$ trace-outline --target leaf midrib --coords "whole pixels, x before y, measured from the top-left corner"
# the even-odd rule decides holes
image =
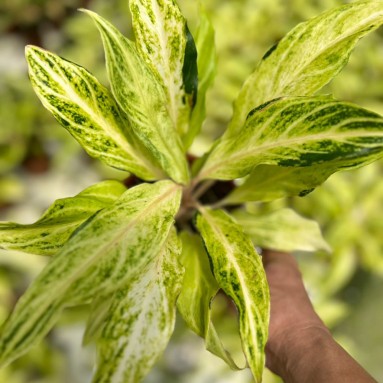
[[[78,104],[81,109],[101,128],[101,131],[106,132],[109,137],[111,137],[114,142],[126,152],[130,154],[133,158],[139,162],[141,162],[141,158],[137,154],[134,148],[129,143],[124,135],[119,131],[120,129],[114,122],[113,125],[116,129],[111,129],[111,125],[103,116],[96,104],[95,101],[94,89],[80,71],[77,71],[70,67],[67,69],[76,76],[81,77],[87,84],[91,93],[94,108],[91,108],[78,93],[73,90],[67,78],[60,65],[54,60],[55,64],[55,68],[61,72],[61,76],[51,68],[44,62],[44,61],[34,59],[40,63],[40,64],[46,72],[50,73],[52,78],[59,84],[61,84],[63,90],[68,95],[61,94],[48,87],[44,87],[48,89],[48,93],[52,93],[57,95],[61,98],[67,99],[71,103]],[[75,124],[78,126],[82,127],[82,125]],[[99,86],[104,90],[102,85]]]
[[[122,227],[120,231],[114,237],[113,241],[108,243],[104,246],[97,252],[93,258],[88,258],[87,262],[84,263],[83,268],[79,268],[78,272],[74,274],[71,280],[66,284],[71,284],[73,281],[73,279],[76,279],[78,275],[83,273],[84,269],[88,268],[91,264],[97,261],[100,255],[104,254],[104,251],[119,241],[121,237],[125,235],[132,227],[136,225],[137,222],[141,221],[144,216],[156,205],[160,203],[164,200],[171,194],[178,189],[180,189],[178,185],[174,184],[169,190],[165,192],[159,197],[153,201],[145,208],[138,213],[127,225]],[[62,285],[65,286],[65,284]]]
[[[56,291],[61,291],[66,290],[68,286],[72,284],[77,278],[83,274],[85,270],[92,266],[104,253],[105,250],[115,243],[133,226],[145,216],[147,212],[151,209],[157,204],[164,200],[171,194],[176,190],[179,189],[179,185],[173,184],[175,185],[165,192],[158,198],[151,202],[146,208],[141,211],[124,227],[115,236],[112,242],[105,245],[96,252],[93,257],[89,258],[81,265],[76,270],[70,277],[62,280],[62,282],[55,287]],[[30,316],[28,322],[34,325],[37,317],[38,319],[40,312],[45,311],[45,307],[51,304],[51,301],[44,300],[44,302],[38,301],[40,310],[36,310],[34,315]],[[13,337],[13,343],[17,343],[19,341],[18,337]],[[22,333],[21,336],[25,336]],[[31,320],[33,317],[33,321]]]
[[[294,144],[301,145],[302,143],[313,142],[323,140],[331,140],[336,142],[352,138],[375,137],[383,137],[383,132],[367,132],[355,134],[355,132],[345,132],[334,136],[323,133],[309,136],[296,137],[289,139],[287,139],[281,142],[277,140],[272,143],[257,146],[254,148],[249,148],[238,153],[238,152],[215,164],[206,170],[201,172],[199,178],[204,178],[209,176],[210,174],[226,164],[235,161],[239,161],[248,157],[254,157],[262,153],[275,148],[284,148]],[[353,144],[358,145],[362,146],[362,144]],[[317,151],[315,152],[322,153],[321,151]],[[357,119],[352,120],[357,122]],[[372,147],[376,147],[375,146],[370,145]],[[311,150],[306,152],[312,152]]]

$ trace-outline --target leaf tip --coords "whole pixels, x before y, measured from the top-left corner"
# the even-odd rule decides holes
[[[80,12],[85,13],[90,15],[95,12],[93,12],[87,9],[81,7],[81,8],[76,9]]]
[[[77,10],[87,15],[96,23],[100,22],[99,21],[100,16],[95,12],[88,9],[82,8],[78,8]]]
[[[42,48],[36,47],[38,46],[28,44],[28,45],[25,46],[25,54],[26,58],[30,57],[32,54],[38,51],[41,51]]]
[[[100,17],[97,13],[88,9],[82,8],[78,8],[78,11],[88,15],[89,16],[94,20],[97,21]]]

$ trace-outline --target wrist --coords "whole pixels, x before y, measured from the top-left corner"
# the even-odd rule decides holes
[[[326,327],[316,325],[293,330],[284,336],[284,342],[279,344],[279,349],[271,345],[266,347],[266,357],[273,361],[272,366],[267,363],[269,368],[280,376],[285,383],[347,383],[351,382],[366,383],[377,383],[333,338]]]
[[[283,378],[286,383],[290,381],[288,377],[299,375],[303,375],[307,360],[315,360],[315,356],[320,350],[327,349],[336,343],[328,329],[324,325],[318,324],[306,324],[308,325],[290,329],[290,330],[273,338],[278,341],[270,340],[266,346],[266,355],[267,367]]]

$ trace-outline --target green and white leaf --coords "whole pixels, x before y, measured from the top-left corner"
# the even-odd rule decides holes
[[[136,40],[136,46],[140,55],[149,66],[164,89],[166,94],[169,114],[177,131],[183,136],[187,131],[190,112],[190,105],[186,103],[186,95],[183,82],[183,67],[186,45],[186,21],[174,0],[165,0],[161,1],[153,0],[130,0],[130,8],[132,15],[133,28]]]
[[[60,199],[54,202],[52,206],[45,212],[39,220],[32,224],[26,225],[9,222],[0,222],[0,248],[11,250],[16,250],[39,255],[52,255],[58,251],[65,243],[77,228],[90,217],[98,211],[111,205],[126,191],[126,188],[121,182],[109,180],[92,186],[86,189],[74,197]]]
[[[328,164],[328,169],[334,171],[363,166],[382,157],[383,153],[383,118],[377,114],[349,103],[336,101],[329,97],[319,96],[315,97],[288,97],[274,100],[263,105],[251,112],[242,130],[234,138],[225,133],[220,141],[214,146],[201,171],[199,178],[232,179],[243,177],[250,173],[256,166],[263,164],[290,167],[307,167]]]
[[[201,9],[199,24],[196,34],[196,43],[198,54],[197,62],[198,70],[198,95],[196,105],[192,112],[190,123],[190,128],[184,140],[185,147],[189,147],[198,133],[199,133],[206,116],[206,95],[207,91],[212,84],[216,73],[217,59],[215,44],[215,34],[213,26],[205,10]]]
[[[328,11],[312,19],[297,26],[280,41],[278,45],[267,53],[253,74],[247,79],[234,104],[234,114],[229,128],[230,134],[235,135],[242,127],[249,112],[254,108],[270,100],[284,96],[312,96],[338,74],[347,63],[350,55],[358,41],[367,34],[377,29],[383,22],[383,1],[371,0],[369,1],[357,1]]]
[[[179,262],[181,247],[174,229],[170,234],[169,238],[158,251],[156,258],[144,269],[123,289],[115,293],[113,301],[100,336],[97,342],[98,352],[98,367],[92,383],[115,383],[140,382],[149,371],[164,351],[173,332],[176,315],[176,300],[181,290],[183,274],[183,268]]]
[[[26,54],[31,82],[36,93],[43,104],[55,117],[66,130],[77,140],[90,156],[97,158],[110,166],[133,173],[144,180],[153,180],[164,177],[162,171],[154,164],[148,161],[142,153],[135,147],[130,127],[122,115],[115,101],[107,89],[99,83],[93,75],[80,66],[65,60],[54,54],[34,46],[26,46]]]
[[[256,167],[248,177],[244,183],[233,190],[222,202],[223,205],[235,204],[252,201],[270,201],[284,197],[295,196],[299,196],[303,197],[311,192],[318,186],[325,182],[329,176],[338,170],[325,163],[320,165],[315,165],[308,167],[284,167],[269,165],[261,165]]]
[[[203,239],[210,258],[214,276],[219,286],[235,303],[239,311],[240,334],[242,341],[242,345],[246,358],[256,382],[261,382],[265,360],[264,349],[268,336],[269,312],[269,292],[266,277],[261,260],[248,236],[244,233],[242,227],[222,210],[213,210],[201,208],[195,224]]]
[[[318,223],[314,221],[301,216],[291,209],[285,208],[273,212],[261,214],[253,214],[242,210],[238,210],[232,213],[236,220],[253,241],[254,245],[264,248],[288,252],[297,251],[307,251],[312,252],[320,250],[330,252],[331,248],[323,237]]]
[[[115,27],[95,13],[88,11],[83,11],[91,16],[100,32],[104,45],[109,79],[113,93],[119,105],[125,112],[135,134],[157,162],[174,181],[185,184],[189,179],[188,168],[184,153],[183,145],[167,109],[168,100],[162,87],[148,66],[139,55],[133,42],[124,37]]]
[[[0,340],[0,362],[3,366],[27,351],[33,344],[42,339],[50,329],[65,306],[88,303],[94,297],[114,292],[125,284],[158,256],[158,250],[165,242],[173,225],[175,215],[179,208],[181,195],[180,187],[169,181],[161,181],[154,184],[142,184],[126,191],[114,204],[100,211],[94,215],[73,234],[71,238],[52,259],[18,302],[13,312],[3,328]]]
[[[211,319],[211,304],[219,289],[217,282],[211,272],[208,256],[205,250],[200,236],[185,231],[181,233],[182,247],[181,262],[185,268],[185,274],[182,289],[179,297],[177,301],[177,308],[189,328],[198,335],[205,339],[206,349],[222,359],[233,369],[239,369],[230,354],[225,349],[215,329]]]

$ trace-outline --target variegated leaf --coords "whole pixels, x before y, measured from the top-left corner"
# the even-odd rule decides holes
[[[161,85],[147,65],[139,55],[133,43],[122,35],[115,27],[95,13],[88,11],[83,11],[91,16],[99,30],[103,41],[106,58],[109,79],[113,93],[118,103],[127,116],[136,135],[157,162],[174,181],[185,184],[189,179],[188,168],[184,153],[183,145],[167,109],[167,97]]]
[[[86,189],[74,197],[60,199],[54,202],[52,206],[45,212],[39,220],[32,224],[26,225],[8,222],[0,223],[0,248],[11,250],[16,250],[41,255],[52,255],[60,249],[76,229],[91,216],[100,210],[113,204],[121,195],[126,189],[124,185],[117,181],[104,181]]]
[[[183,268],[179,262],[179,257],[181,250],[181,245],[174,229],[168,239],[158,250],[156,258],[144,269],[123,289],[115,293],[112,303],[100,336],[97,341],[98,353],[98,367],[92,383],[115,383],[140,382],[164,351],[173,332],[176,314],[176,301],[181,289],[183,274]]]
[[[216,73],[217,58],[215,46],[215,35],[213,26],[206,12],[202,8],[200,15],[199,25],[196,34],[196,43],[198,54],[197,64],[198,66],[198,95],[196,105],[192,112],[190,123],[190,128],[184,140],[185,147],[189,147],[195,137],[200,131],[203,122],[206,116],[206,93],[208,89],[212,84]]]
[[[242,227],[252,240],[255,245],[264,248],[288,252],[297,251],[315,251],[322,250],[330,252],[331,248],[324,239],[319,226],[317,222],[303,217],[299,215],[291,209],[285,208],[273,212],[261,214],[254,214],[241,210],[236,211],[231,214]]]
[[[231,356],[225,349],[217,333],[211,320],[211,304],[219,289],[217,282],[212,274],[209,263],[208,256],[205,250],[200,236],[186,232],[182,232],[180,236],[182,243],[182,248],[181,261],[185,268],[185,275],[182,288],[181,293],[177,301],[177,307],[184,320],[188,327],[198,335],[205,339],[206,349],[222,359],[233,369],[239,369],[233,360]]]
[[[126,191],[113,205],[102,210],[94,215],[73,234],[71,238],[52,259],[18,302],[13,312],[3,328],[0,340],[0,364],[6,364],[27,351],[33,344],[42,339],[52,326],[64,306],[87,303],[93,297],[111,293],[127,283],[129,279],[138,273],[158,256],[158,249],[162,247],[173,225],[175,215],[179,207],[181,194],[179,186],[169,181],[161,181],[154,184],[142,184]]]
[[[239,311],[240,334],[245,355],[256,382],[261,382],[265,360],[264,349],[268,336],[269,310],[269,292],[266,277],[260,257],[256,252],[254,246],[241,227],[229,216],[221,210],[213,211],[209,209],[201,208],[196,222],[197,228],[204,241],[211,261],[213,272],[219,286],[228,296],[232,298]]]
[[[244,127],[235,137],[225,134],[215,146],[206,161],[198,178],[233,179],[245,176],[251,172],[257,165],[264,164],[291,167],[306,167],[320,165],[326,163],[332,171],[358,167],[368,164],[382,157],[383,153],[383,118],[375,113],[366,110],[349,103],[336,101],[329,97],[320,96],[316,97],[290,97],[274,100],[259,107],[250,113]]]
[[[311,96],[329,82],[334,76],[338,74],[347,63],[350,55],[359,39],[378,28],[383,22],[383,1],[370,0],[368,1],[358,1],[330,10],[317,17],[298,25],[267,53],[255,71],[246,81],[235,103],[233,118],[229,128],[230,134],[234,135],[241,129],[250,110],[270,100],[283,96]]]
[[[186,21],[174,0],[130,0],[130,9],[132,14],[133,28],[136,40],[137,49],[141,56],[151,69],[163,87],[167,97],[167,103],[170,116],[179,134],[184,135],[188,128],[188,124],[191,106],[186,101],[186,94],[183,79],[183,68],[187,38],[186,37]]]
[[[34,46],[26,46],[26,57],[28,62],[30,79],[36,93],[43,104],[55,117],[68,132],[80,143],[90,156],[97,158],[113,167],[130,172],[145,180],[153,180],[165,177],[160,169],[153,163],[149,162],[141,152],[135,147],[129,124],[122,116],[117,105],[107,89],[98,82],[96,78],[82,67],[65,60],[54,54]]]
[[[284,167],[269,165],[260,165],[255,168],[243,184],[239,186],[222,201],[222,205],[226,205],[235,204],[252,201],[270,201],[284,197],[295,196],[299,196],[303,197],[311,192],[318,186],[322,184],[332,173],[336,172],[337,168],[325,163],[320,165],[315,165],[308,167]]]

